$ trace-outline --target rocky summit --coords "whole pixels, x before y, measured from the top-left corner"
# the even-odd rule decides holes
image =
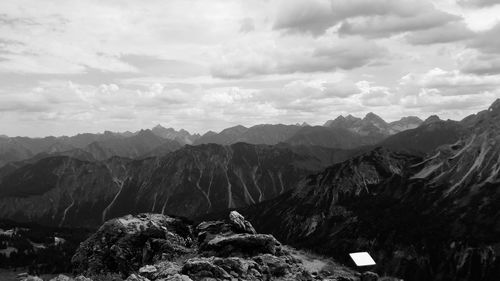
[[[154,280],[168,281],[211,280],[378,280],[376,273],[366,272],[362,274],[345,267],[329,264],[322,260],[312,258],[290,247],[283,245],[271,235],[257,233],[251,224],[239,213],[232,211],[226,220],[212,221],[205,221],[196,225],[184,219],[171,217],[160,214],[145,213],[134,216],[129,215],[107,221],[98,230],[79,246],[72,259],[75,277],[60,275],[49,280],[52,281],[85,281],[108,280],[143,281]],[[26,276],[20,280],[43,280],[33,276]]]

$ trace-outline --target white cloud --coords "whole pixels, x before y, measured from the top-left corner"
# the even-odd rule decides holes
[[[403,77],[400,82],[400,86],[404,88],[405,92],[409,93],[418,91],[421,89],[425,89],[429,92],[433,92],[443,96],[459,96],[464,95],[477,96],[489,92],[497,91],[500,84],[500,76],[481,76],[474,74],[463,73],[457,70],[447,71],[437,68],[436,68],[422,74],[409,74]]]
[[[1,134],[66,134],[112,130],[134,130],[160,124],[195,131],[218,130],[231,125],[240,124],[308,122],[317,125],[340,114],[362,114],[373,111],[388,119],[397,119],[404,115],[418,115],[424,119],[433,109],[447,117],[462,117],[497,95],[500,62],[498,25],[500,6],[462,7],[449,0],[331,0],[235,1],[219,0],[152,0],[144,3],[133,0],[107,1],[64,1],[46,2],[30,0],[0,1],[0,122]],[[448,111],[438,109],[440,101]]]
[[[497,0],[457,0],[457,4],[458,3],[461,5],[469,7],[484,7],[497,5],[499,4]]]
[[[466,26],[464,22],[451,22],[441,26],[436,27],[428,29],[412,32],[406,35],[405,38],[409,43],[419,45],[446,43],[454,42],[469,39],[474,37],[475,33]]]
[[[284,74],[300,72],[306,73],[310,72],[333,71],[340,69],[347,70],[360,67],[374,63],[382,62],[388,58],[388,51],[383,47],[371,41],[358,37],[350,37],[348,38],[322,38],[315,40],[307,41],[310,43],[303,46],[293,48],[289,48],[286,44],[276,44],[276,42],[263,42],[258,46],[247,45],[225,46],[215,58],[214,64],[212,68],[212,74],[217,77],[228,78],[234,78],[249,77],[257,75],[276,74]]]
[[[274,24],[274,29],[282,29],[291,32],[308,32],[317,35],[322,33],[340,23],[340,32],[346,34],[362,34],[372,36],[381,36],[408,31],[425,29],[435,27],[460,18],[456,16],[439,10],[428,1],[412,0],[390,0],[382,1],[360,0],[317,0],[313,1],[296,0],[292,1],[283,1]]]

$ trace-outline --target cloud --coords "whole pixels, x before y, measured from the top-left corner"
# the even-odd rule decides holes
[[[347,20],[343,22],[338,30],[339,34],[348,35],[363,35],[369,37],[385,37],[404,32],[413,31],[424,30],[441,26],[453,21],[461,19],[457,16],[436,10],[432,10],[428,12],[420,14],[416,14],[410,17],[403,17],[395,15],[378,16],[370,17],[361,17]]]
[[[144,6],[134,0],[106,1],[61,1],[54,5],[32,0],[0,1],[0,127],[8,134],[66,134],[112,130],[135,130],[161,124],[203,133],[208,129],[217,130],[240,123],[244,125],[263,123],[289,123],[304,122],[319,124],[339,114],[362,114],[372,111],[393,119],[412,114],[424,118],[433,110],[448,117],[470,113],[480,102],[498,94],[500,34],[498,26],[490,28],[499,7],[475,9],[461,8],[449,1],[419,0],[299,0],[265,1],[189,0],[150,1]],[[438,109],[440,101],[448,110]],[[468,27],[478,33],[472,34]]]
[[[360,91],[359,99],[362,105],[369,107],[379,107],[388,106],[399,103],[398,97],[389,87],[381,86],[374,85],[368,81],[358,81],[357,85],[361,92]]]
[[[477,96],[484,94],[486,92],[495,92],[499,89],[500,83],[500,76],[484,76],[468,73],[463,73],[457,70],[448,71],[436,68],[422,74],[414,74],[412,73],[404,76],[400,81],[400,86],[405,93],[410,95],[420,91],[423,89],[427,92],[441,95],[442,96],[460,96],[464,95]]]
[[[476,49],[484,53],[496,54],[500,54],[500,23],[498,23],[491,28],[485,31],[479,33],[474,39],[469,42],[468,47]]]
[[[309,32],[316,35],[323,33],[327,29],[335,24],[338,19],[334,16],[332,4],[327,0],[311,0],[307,1],[303,0],[290,0],[288,1],[282,1],[279,7],[279,12],[275,22],[273,28],[277,30],[285,30],[291,32]]]
[[[314,57],[319,58],[335,68],[347,69],[351,69],[363,66],[372,63],[379,59],[385,58],[388,54],[386,49],[378,45],[372,41],[368,41],[354,36],[353,38],[345,39],[334,42],[330,44],[319,47],[314,51]]]
[[[410,44],[417,45],[425,45],[454,42],[469,39],[475,36],[475,33],[466,26],[464,22],[450,22],[444,25],[424,30],[415,31],[410,33],[405,36],[405,38]]]
[[[253,19],[249,18],[244,18],[241,22],[240,29],[239,31],[243,33],[246,33],[251,32],[255,30],[255,24]]]
[[[336,40],[318,41],[312,42],[312,46],[308,46],[304,48],[296,48],[278,47],[271,45],[263,45],[255,47],[247,46],[228,47],[220,51],[220,60],[215,62],[211,70],[211,74],[216,77],[227,78],[236,78],[249,77],[257,75],[301,73],[305,73],[355,69],[367,65],[383,62],[389,55],[386,49],[372,41],[369,41],[359,37],[351,37],[349,38],[340,38]]]
[[[500,56],[495,54],[484,54],[479,52],[475,50],[467,50],[457,55],[457,62],[459,67],[462,72],[467,73],[481,75],[491,75],[500,74]]]
[[[401,105],[406,108],[416,110],[427,113],[427,115],[433,114],[437,114],[446,118],[461,119],[469,114],[475,113],[486,108],[494,101],[496,94],[494,93],[487,93],[483,95],[481,99],[479,99],[474,95],[450,96],[444,96],[434,90],[423,89],[422,90],[412,95],[403,96],[401,100]]]
[[[408,31],[425,29],[435,27],[460,18],[439,10],[427,1],[407,0],[388,0],[382,1],[360,0],[317,0],[313,1],[295,0],[293,1],[283,1],[279,8],[273,28],[277,30],[284,30],[288,32],[303,32],[318,35],[340,23],[339,33],[344,34],[361,34],[371,36],[383,36]]]
[[[471,7],[482,8],[499,4],[497,0],[457,0],[457,3],[460,5],[467,7]]]

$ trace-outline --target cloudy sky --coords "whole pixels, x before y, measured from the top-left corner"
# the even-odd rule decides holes
[[[303,123],[320,124],[341,114],[364,115],[371,110],[390,122],[408,114],[425,118],[431,114],[437,114],[443,118],[459,119],[485,108],[500,95],[500,9],[499,0],[171,0],[89,0],[85,1],[51,0],[0,1],[0,134],[36,136],[55,135],[71,135],[81,132],[121,131],[152,127],[157,124],[201,133],[240,124],[248,126],[261,123]]]

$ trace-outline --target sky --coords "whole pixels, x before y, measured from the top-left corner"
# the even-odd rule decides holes
[[[0,2],[0,135],[23,136],[72,135],[83,132],[134,131],[160,124],[165,127],[183,128],[193,133],[203,133],[209,130],[217,131],[236,125],[308,123],[318,125],[343,113],[361,117],[372,111],[389,122],[411,115],[424,119],[433,114],[456,120],[484,109],[500,96],[500,0],[178,0],[85,0],[18,0]]]

